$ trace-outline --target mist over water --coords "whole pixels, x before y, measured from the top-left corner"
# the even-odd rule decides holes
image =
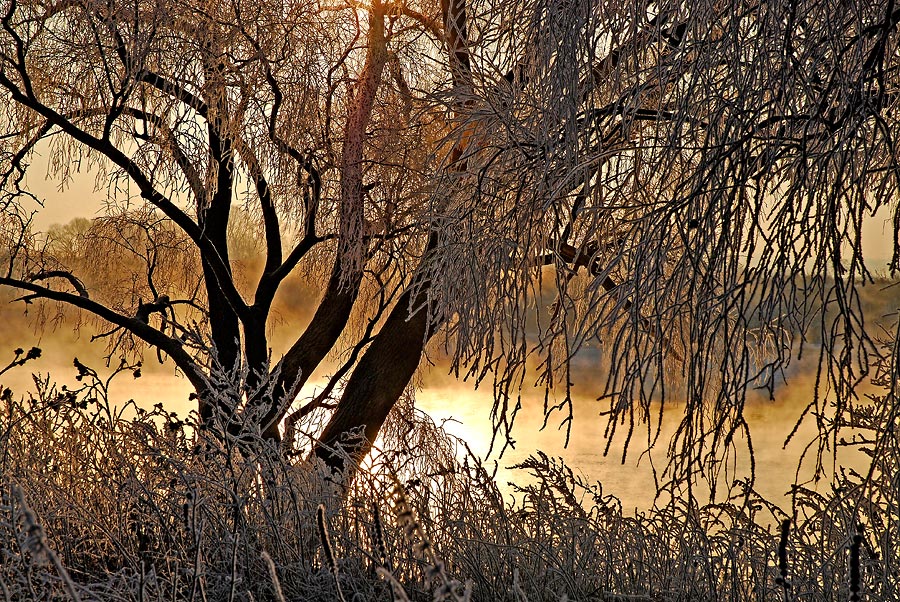
[[[438,377],[426,379],[426,386],[417,393],[417,405],[445,427],[448,432],[463,439],[476,454],[487,459],[488,465],[497,469],[496,480],[507,491],[513,490],[507,483],[521,483],[528,478],[523,471],[510,469],[540,450],[552,457],[561,457],[570,468],[591,483],[600,482],[603,494],[617,496],[626,512],[651,508],[668,459],[669,443],[684,415],[685,404],[668,400],[660,423],[657,405],[653,410],[650,425],[636,422],[632,439],[623,460],[623,447],[629,425],[620,426],[606,453],[608,441],[603,437],[609,420],[601,413],[609,410],[609,402],[596,400],[599,389],[576,388],[573,394],[573,418],[567,446],[563,412],[553,413],[544,427],[543,389],[522,389],[522,408],[516,418],[512,435],[515,447],[507,447],[501,457],[504,439],[499,434],[493,443],[490,415],[492,395],[489,383],[482,390],[473,390],[472,385]],[[815,420],[808,414],[787,444],[787,439],[807,406],[813,401],[815,389],[815,354],[809,353],[800,361],[794,361],[785,372],[788,381],[775,388],[773,400],[765,391],[749,391],[744,411],[752,441],[756,491],[784,508],[790,506],[790,489],[795,482],[820,491],[831,486],[829,477],[838,466],[849,466],[861,471],[868,463],[864,455],[849,448],[841,448],[837,457],[829,450],[823,459],[823,478],[813,483],[816,445],[809,446],[816,436]],[[746,437],[742,435],[737,439],[735,452],[729,456],[732,468],[720,477],[716,499],[721,502],[733,480],[749,479],[751,466]],[[871,385],[861,385],[857,392],[863,402],[866,393],[877,393]],[[654,446],[648,453],[648,439],[655,436],[658,425],[660,430]],[[701,498],[709,492],[702,484],[695,490]],[[819,401],[821,407],[829,407],[826,402]],[[849,439],[850,430],[841,432]]]
[[[515,442],[500,455],[504,439],[499,435],[492,446],[491,408],[494,400],[489,381],[476,390],[472,384],[454,379],[440,363],[423,374],[423,387],[416,393],[417,405],[452,434],[460,438],[495,471],[498,484],[508,496],[514,491],[509,483],[525,483],[529,479],[525,471],[510,469],[540,450],[552,457],[561,457],[570,468],[590,482],[601,482],[603,495],[613,494],[621,501],[625,512],[647,509],[653,504],[657,483],[666,464],[669,441],[683,415],[684,404],[667,402],[657,443],[647,454],[647,425],[638,424],[623,464],[623,444],[627,428],[621,428],[604,456],[607,441],[602,437],[608,420],[601,414],[609,405],[596,400],[596,380],[586,373],[574,379],[583,386],[575,389],[573,397],[574,418],[567,447],[565,427],[558,428],[565,415],[558,412],[552,415],[543,429],[543,389],[522,389],[522,408],[516,418],[512,435]],[[776,389],[774,401],[761,392],[751,392],[745,410],[753,441],[756,469],[756,490],[785,508],[791,502],[786,496],[797,477],[798,460],[816,431],[812,420],[808,418],[785,449],[784,442],[804,408],[813,399],[814,369],[810,360],[792,363],[787,382]],[[50,381],[73,388],[80,387],[72,362],[74,357],[106,376],[115,366],[107,367],[103,342],[90,343],[91,328],[87,326],[79,333],[66,324],[40,332],[27,324],[20,304],[0,306],[0,331],[7,346],[0,350],[0,360],[4,366],[12,357],[13,348],[42,347],[42,357],[0,376],[0,384],[21,395],[36,388],[31,374],[50,375]],[[110,398],[116,405],[132,400],[146,408],[162,402],[167,410],[186,416],[196,405],[188,399],[192,387],[170,364],[160,365],[152,352],[146,352],[139,379],[126,372],[111,381]],[[720,480],[720,487],[750,475],[745,439],[738,439],[737,472]],[[800,483],[812,478],[813,449],[799,471]],[[843,450],[838,463],[862,466],[860,454]],[[310,380],[302,395],[322,386],[320,375]],[[832,459],[827,459],[826,473],[833,469]],[[824,479],[817,487],[828,487]]]

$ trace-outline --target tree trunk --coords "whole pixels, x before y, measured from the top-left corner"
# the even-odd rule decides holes
[[[279,425],[294,394],[306,383],[313,371],[332,348],[345,328],[358,293],[362,276],[360,270],[348,277],[344,272],[340,254],[337,259],[325,293],[311,322],[302,335],[286,354],[281,366],[281,370],[273,393],[266,401],[268,408],[260,419],[263,436],[268,439],[280,441]]]
[[[400,298],[382,328],[352,373],[336,410],[321,436],[313,453],[335,471],[347,471],[345,482],[349,482],[353,473],[368,452],[387,416],[407,387],[419,364],[424,347],[439,325],[437,321],[429,322],[428,309],[424,307],[428,286],[427,282],[416,289],[408,288]],[[365,439],[350,439],[353,433],[361,433]],[[335,446],[343,442],[343,450],[336,450]],[[410,317],[410,307],[419,310]],[[346,461],[348,456],[352,459],[349,466]]]
[[[394,307],[383,327],[353,371],[336,410],[314,450],[314,454],[333,470],[344,473],[340,483],[348,484],[359,465],[370,450],[383,423],[409,383],[418,366],[425,346],[442,321],[442,317],[429,320],[426,304],[430,281],[424,281],[419,287],[415,283],[407,288]],[[450,68],[455,91],[464,96],[473,96],[470,58],[468,48],[466,0],[440,0]],[[453,170],[465,170],[465,163],[461,160],[471,137],[466,137],[452,149],[449,158]],[[437,232],[433,228],[420,267],[424,266],[437,243]],[[418,311],[410,317],[410,308]]]
[[[365,196],[363,192],[363,168],[365,155],[366,133],[388,56],[384,22],[384,7],[379,4],[370,10],[367,56],[359,77],[345,127],[340,169],[341,175],[340,234],[334,267],[324,295],[312,320],[304,333],[285,355],[273,395],[265,396],[262,403],[268,406],[259,421],[265,438],[280,441],[278,426],[286,413],[292,396],[307,380],[344,331],[358,293],[363,274],[367,249],[365,226]]]

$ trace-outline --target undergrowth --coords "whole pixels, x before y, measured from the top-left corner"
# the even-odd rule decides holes
[[[260,441],[254,446],[215,439],[159,406],[148,411],[126,404],[118,408],[107,398],[105,384],[90,370],[80,391],[58,390],[47,380],[36,379],[36,393],[20,397],[3,390],[0,421],[0,594],[6,600],[239,601],[396,600],[586,601],[715,600],[899,600],[900,458],[896,433],[883,422],[897,404],[886,394],[840,418],[853,425],[854,439],[842,443],[870,450],[874,462],[868,475],[844,470],[826,494],[798,486],[789,513],[758,496],[747,484],[725,503],[702,504],[678,491],[663,492],[654,509],[627,516],[616,499],[580,478],[559,461],[538,453],[518,467],[523,476],[513,496],[503,492],[477,458],[409,404],[391,416],[382,444],[347,492],[339,491],[319,469],[296,458],[288,460]]]

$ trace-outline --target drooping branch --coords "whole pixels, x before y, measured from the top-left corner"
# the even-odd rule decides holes
[[[107,16],[106,20],[116,45],[115,50],[124,68],[133,75],[136,81],[142,82],[180,102],[194,111],[202,118],[208,119],[209,113],[209,107],[203,99],[176,82],[150,69],[143,63],[138,64],[129,52],[126,42],[116,27],[114,21]]]
[[[36,133],[27,140],[13,155],[9,160],[10,165],[10,169],[4,172],[0,178],[0,189],[5,188],[12,177],[12,183],[17,191],[21,190],[21,184],[26,172],[26,167],[22,163],[29,154],[39,142],[45,138],[52,128],[50,121],[45,121],[38,129]]]
[[[41,115],[75,140],[99,152],[123,170],[137,185],[143,198],[158,208],[187,234],[200,250],[206,253],[206,258],[226,300],[239,316],[247,316],[247,306],[235,286],[228,266],[206,234],[191,218],[168,198],[156,189],[151,181],[136,163],[108,141],[96,137],[82,129],[53,109],[43,104],[34,97],[27,96],[0,70],[0,84],[8,90],[13,100]]]
[[[409,7],[405,2],[403,2],[394,7],[401,14],[411,19],[419,24],[437,40],[443,40],[444,36],[444,29],[440,26],[439,16],[430,17]]]
[[[267,256],[266,263],[257,285],[254,301],[255,311],[267,311],[280,284],[314,245],[327,239],[316,235],[315,227],[318,209],[321,199],[322,184],[321,175],[315,165],[311,152],[301,152],[280,135],[277,128],[279,114],[284,98],[281,86],[274,74],[269,60],[257,39],[248,32],[243,22],[239,20],[241,30],[245,38],[255,50],[262,66],[266,82],[272,94],[272,105],[267,122],[268,135],[278,151],[293,159],[308,176],[309,190],[304,191],[305,216],[302,238],[283,261],[278,219],[268,186],[254,176],[259,194],[267,244]],[[262,174],[257,163],[249,164],[252,174]],[[245,153],[240,146],[237,151],[243,156],[251,154],[249,150]]]
[[[164,334],[151,326],[139,316],[131,317],[117,312],[85,296],[51,289],[25,280],[5,277],[0,277],[0,285],[28,291],[39,297],[61,302],[77,307],[130,332],[148,344],[165,352],[183,372],[198,392],[203,392],[209,390],[209,384],[203,372],[193,359],[184,349],[181,342]]]
[[[122,114],[138,119],[155,127],[161,135],[162,139],[154,139],[150,136],[145,137],[172,154],[172,158],[178,166],[187,181],[192,193],[196,199],[203,199],[206,195],[205,187],[197,170],[179,143],[174,133],[168,124],[157,114],[132,107],[123,107]],[[135,138],[141,138],[141,136],[134,133]]]
[[[592,242],[579,249],[568,243],[559,243],[554,253],[550,253],[541,258],[537,264],[542,265],[552,265],[559,259],[575,268],[586,267],[593,276],[604,276],[600,283],[608,293],[620,286],[608,275],[603,274],[606,270],[595,257],[600,249],[597,243]],[[630,302],[626,302],[625,310],[631,307]]]
[[[464,0],[441,0],[444,30],[443,34],[446,41],[448,54],[450,71],[453,79],[454,88],[465,93],[471,93],[472,87],[471,61],[467,45],[468,40],[466,6]]]

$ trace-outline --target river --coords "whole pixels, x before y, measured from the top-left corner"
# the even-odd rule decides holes
[[[542,430],[543,392],[538,390],[523,391],[523,407],[516,420],[513,434],[516,444],[499,457],[497,444],[490,455],[492,394],[489,385],[477,391],[472,385],[441,376],[439,368],[432,368],[432,373],[424,379],[425,385],[417,394],[417,406],[438,422],[443,422],[447,431],[467,442],[472,451],[497,468],[497,479],[503,491],[511,493],[510,482],[523,482],[525,473],[508,468],[540,450],[552,457],[561,457],[569,467],[589,481],[602,483],[603,493],[615,495],[626,510],[647,508],[652,505],[656,491],[653,465],[659,472],[665,465],[668,440],[683,415],[683,405],[669,403],[662,422],[662,436],[650,454],[643,454],[647,438],[636,437],[624,462],[622,458],[622,436],[613,441],[609,455],[604,455],[605,440],[601,437],[607,420],[599,415],[605,406],[586,391],[574,395],[574,417],[569,443],[565,445],[565,431],[556,428],[562,416],[554,416]],[[752,395],[745,408],[753,439],[756,464],[756,489],[765,496],[783,506],[790,502],[785,495],[794,481],[798,458],[814,433],[812,425],[804,425],[786,449],[783,444],[801,412],[812,396],[812,380],[803,370],[796,370],[790,383],[776,391],[776,400],[772,401],[760,395]],[[34,388],[31,373],[51,374],[56,382],[77,388],[72,360],[75,355],[103,374],[111,371],[104,366],[101,345],[85,345],[85,337],[50,332],[41,337],[30,329],[7,320],[5,330],[9,359],[13,348],[40,345],[44,351],[41,358],[0,376],[0,383],[19,394]],[[147,407],[159,401],[183,416],[192,409],[193,403],[188,400],[190,389],[186,380],[175,375],[172,367],[160,366],[154,359],[145,363],[140,380],[125,372],[112,381],[110,399],[119,403],[132,399]],[[748,476],[746,455],[738,454],[738,477]],[[808,462],[800,473],[803,481],[812,474]]]

